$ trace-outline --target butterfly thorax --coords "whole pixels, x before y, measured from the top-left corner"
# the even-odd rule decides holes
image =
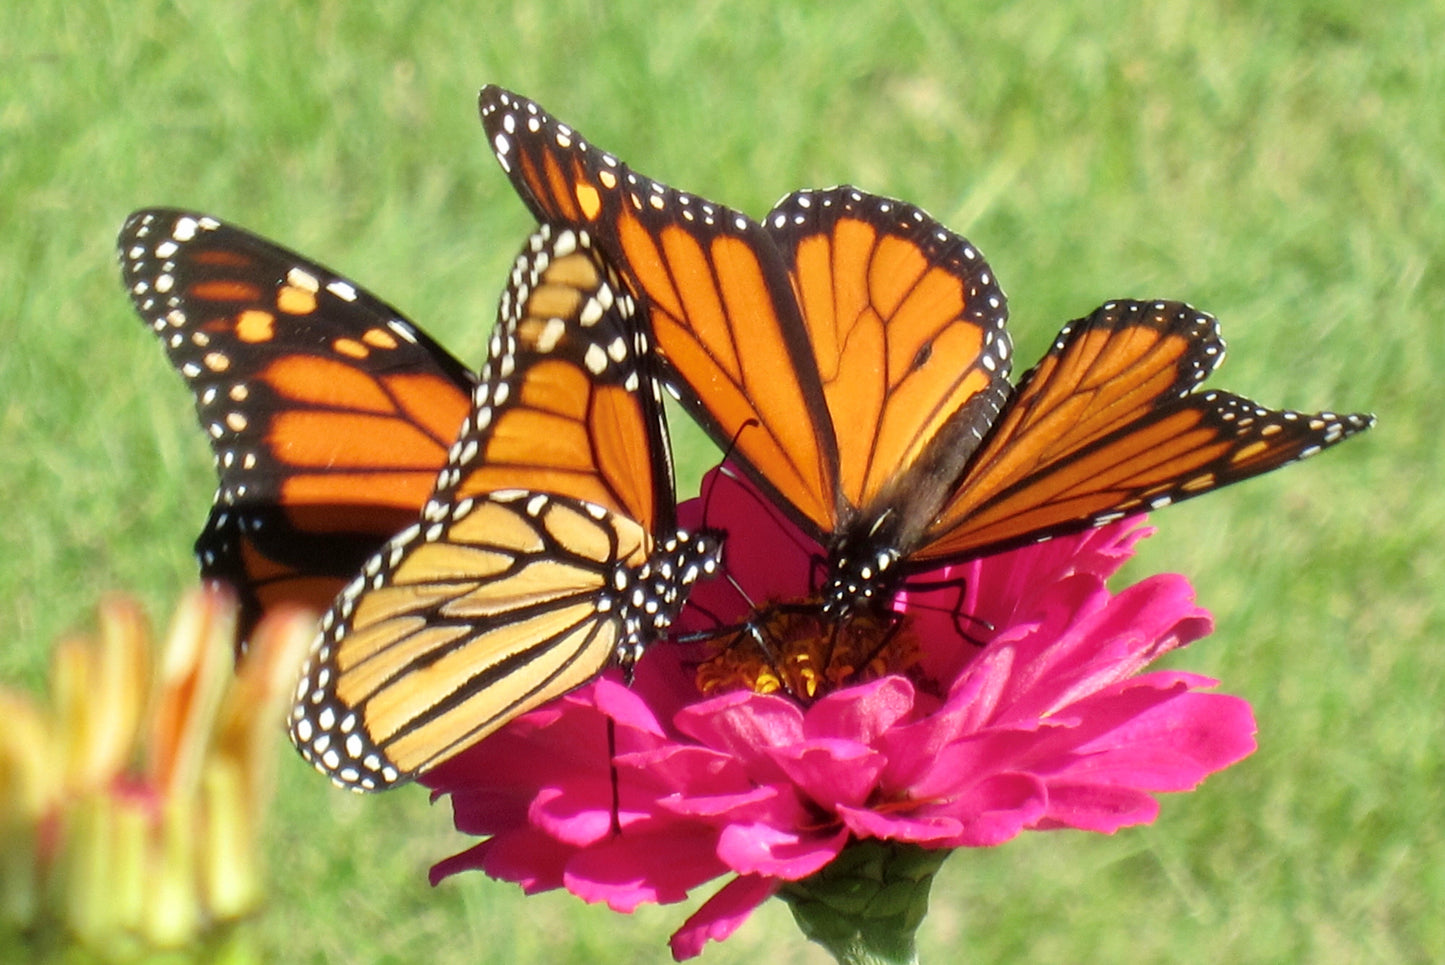
[[[894,546],[871,541],[841,539],[831,548],[828,560],[828,577],[821,591],[824,615],[832,619],[841,620],[856,610],[873,612],[888,608],[902,583],[905,571],[899,564],[902,553]]]
[[[648,559],[641,565],[616,564],[608,578],[609,590],[600,595],[597,605],[599,612],[616,611],[626,629],[617,642],[616,658],[625,669],[637,661],[649,642],[661,635],[676,619],[687,599],[687,588],[700,579],[716,574],[721,568],[723,533],[706,529],[693,534],[680,530],[654,548]]]
[[[841,619],[857,608],[877,613],[889,609],[909,569],[908,558],[929,540],[930,529],[952,495],[965,469],[997,415],[1011,387],[1002,373],[1007,369],[999,362],[988,385],[948,417],[908,465],[885,482],[860,509],[839,496],[837,529],[829,544],[827,580],[823,588],[824,613],[833,619]]]

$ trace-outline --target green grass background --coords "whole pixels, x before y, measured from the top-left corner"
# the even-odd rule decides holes
[[[791,188],[847,182],[919,203],[984,250],[1008,292],[1022,366],[1046,346],[1060,325],[1110,297],[1181,297],[1220,316],[1232,356],[1212,383],[1278,406],[1376,411],[1379,427],[1320,459],[1165,512],[1131,574],[1186,572],[1219,629],[1176,660],[1253,701],[1261,750],[1192,794],[1167,798],[1157,824],[1112,835],[1032,834],[995,850],[955,854],[942,874],[921,939],[924,961],[1336,962],[1433,960],[1445,954],[1441,592],[1445,203],[1445,9],[1435,2],[925,2],[726,0],[690,5],[570,0],[493,4],[44,0],[0,9],[0,679],[37,687],[52,638],[88,624],[102,591],[129,589],[161,615],[195,574],[189,548],[213,491],[209,457],[181,382],[129,308],[114,267],[113,234],[135,206],[187,205],[239,222],[340,270],[399,306],[469,362],[479,363],[505,270],[530,223],[490,156],[474,112],[477,88],[496,81],[527,93],[648,174],[759,215]],[[513,886],[469,875],[429,889],[424,869],[462,843],[418,789],[365,800],[334,791],[278,743],[283,785],[269,825],[270,905],[245,933],[267,960],[311,962],[622,962],[666,960],[665,937],[697,903],[622,918],[559,894],[524,899]],[[704,961],[821,961],[774,902]]]

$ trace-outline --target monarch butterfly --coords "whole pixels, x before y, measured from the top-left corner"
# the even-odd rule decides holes
[[[150,208],[130,215],[119,234],[118,246],[123,278],[136,310],[163,342],[172,364],[186,379],[213,452],[219,485],[209,519],[195,546],[204,577],[232,583],[242,596],[248,628],[265,609],[290,600],[322,611],[381,543],[416,519],[470,405],[475,378],[467,368],[391,307],[333,272],[237,227],[199,213]]]
[[[627,668],[679,613],[690,585],[720,565],[721,533],[678,531],[663,406],[634,300],[594,252],[586,233],[543,226],[519,256],[504,294],[487,364],[471,410],[419,521],[394,537],[366,565],[328,611],[296,696],[289,733],[304,756],[342,787],[369,791],[391,786],[452,756],[525,711],[581,685],[615,661]]]
[[[828,572],[821,590],[823,611],[840,618],[856,607],[887,608],[908,574],[1082,529],[1198,495],[1312,454],[1372,425],[1372,416],[1270,410],[1227,392],[1192,392],[1224,356],[1216,320],[1180,302],[1113,301],[1065,327],[1043,360],[1012,388],[1004,295],[979,251],[913,206],[846,187],[793,193],[761,222],[638,175],[524,98],[493,86],[480,93],[481,118],[501,167],[539,220],[587,229],[647,307],[670,387],[718,442],[734,441],[737,462],[827,551]]]

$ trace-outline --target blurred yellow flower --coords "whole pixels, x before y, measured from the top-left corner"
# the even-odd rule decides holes
[[[257,834],[273,789],[275,744],[303,657],[315,631],[315,615],[301,610],[275,613],[260,624],[243,659],[231,672],[237,608],[228,593],[209,588],[192,590],[180,603],[161,653],[154,652],[140,607],[128,598],[111,598],[100,605],[98,639],[65,638],[53,649],[48,708],[27,693],[0,688],[0,916],[12,929],[58,924],[95,949],[172,948],[190,943],[214,925],[234,920],[254,910],[261,898]]]

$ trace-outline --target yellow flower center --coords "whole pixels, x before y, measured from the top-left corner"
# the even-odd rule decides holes
[[[714,645],[717,652],[697,667],[696,680],[700,692],[708,696],[743,689],[761,693],[784,692],[809,702],[839,687],[860,683],[892,673],[908,673],[919,663],[919,642],[902,616],[890,620],[858,613],[839,623],[824,618],[817,608],[789,609],[774,607],[758,610],[750,627],[732,635],[720,637]]]

